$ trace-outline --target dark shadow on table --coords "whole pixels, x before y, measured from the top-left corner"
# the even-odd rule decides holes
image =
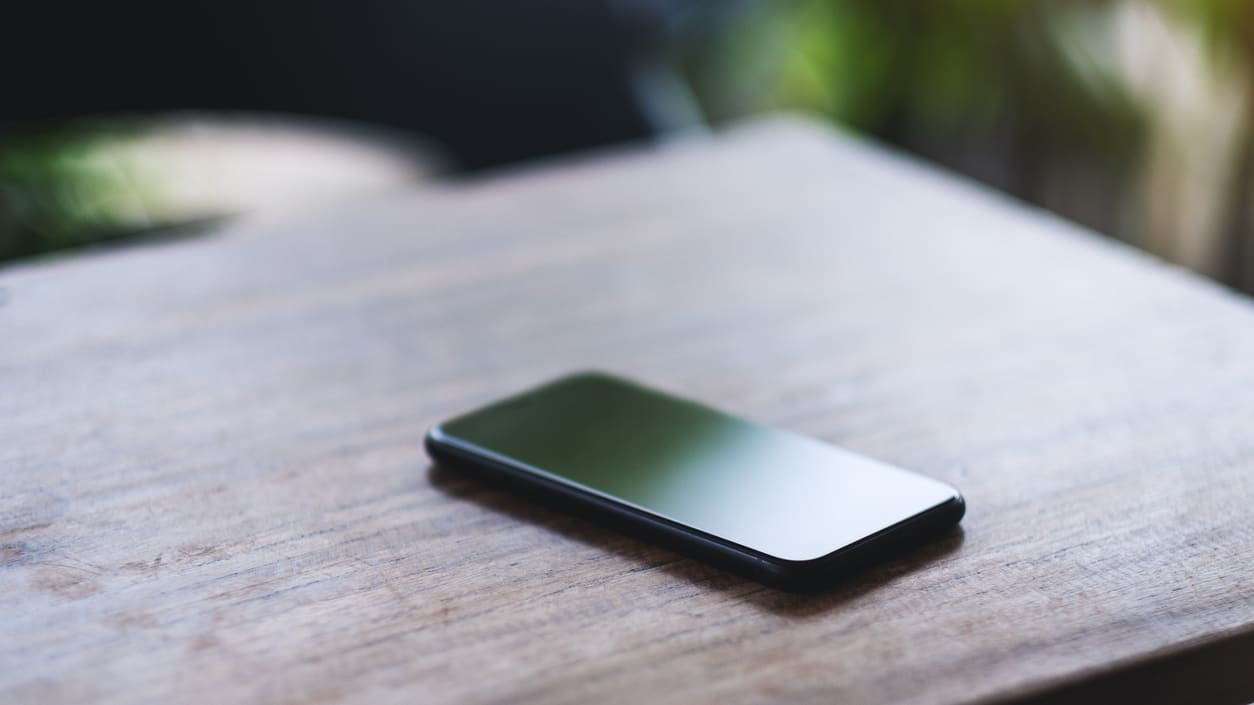
[[[761,608],[783,616],[806,617],[829,611],[957,551],[963,543],[964,533],[960,526],[936,540],[911,549],[898,551],[882,561],[853,572],[819,591],[791,592],[770,587],[734,573],[685,556],[670,549],[636,539],[607,527],[589,517],[554,508],[543,497],[517,496],[494,486],[461,475],[433,464],[427,471],[432,487],[452,497],[470,501],[516,520],[540,526],[599,549],[642,564],[642,569],[657,569],[683,580],[742,599]]]
[[[1115,663],[1068,681],[1063,685],[1046,684],[1030,688],[1026,694],[1008,699],[998,697],[997,702],[1006,705],[1095,705],[1118,702],[1135,702],[1141,705],[1173,705],[1177,703],[1203,703],[1207,705],[1246,705],[1254,701],[1254,671],[1250,667],[1254,662],[1254,628],[1233,632],[1203,644],[1181,644],[1169,650],[1121,663]]]

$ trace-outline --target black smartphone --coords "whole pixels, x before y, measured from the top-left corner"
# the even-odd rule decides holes
[[[932,537],[958,523],[965,511],[964,499],[953,486],[791,432],[767,427],[603,373],[582,373],[566,377],[450,420],[432,429],[426,436],[427,451],[439,465],[501,481],[551,499],[684,552],[777,587],[800,589],[820,587],[891,551]]]

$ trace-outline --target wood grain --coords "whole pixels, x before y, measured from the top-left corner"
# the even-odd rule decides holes
[[[0,693],[3,703],[763,702],[934,703],[1097,697],[1112,674],[1150,662],[1211,683],[1209,697],[1254,700],[1252,677],[1230,664],[1254,631],[1254,313],[1246,300],[1061,222],[878,149],[796,120],[773,120],[665,148],[631,150],[389,198],[297,224],[241,226],[200,239],[26,265],[0,272]],[[756,419],[813,435],[956,484],[970,502],[962,533],[815,596],[782,594],[431,468],[420,444],[425,429],[445,416],[574,368],[606,368]],[[1187,657],[1214,648],[1214,660]]]

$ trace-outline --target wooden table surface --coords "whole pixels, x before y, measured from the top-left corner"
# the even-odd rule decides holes
[[[1145,701],[1254,701],[1254,308],[1238,296],[994,194],[801,120],[770,120],[672,145],[600,155],[386,198],[294,224],[244,225],[205,237],[0,269],[0,703],[647,702],[961,703],[1027,698],[1071,702],[1138,690]],[[605,368],[758,420],[819,437],[958,485],[970,503],[962,532],[817,595],[784,594],[431,468],[420,443],[427,427],[445,416],[568,370]]]

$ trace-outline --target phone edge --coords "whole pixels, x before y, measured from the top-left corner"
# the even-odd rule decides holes
[[[925,543],[928,538],[938,538],[948,528],[955,527],[965,514],[965,500],[958,490],[948,485],[954,493],[949,499],[815,559],[799,561],[775,557],[672,520],[648,512],[616,499],[602,496],[539,474],[527,467],[510,464],[507,459],[450,437],[437,425],[428,431],[424,439],[425,449],[435,464],[489,481],[495,481],[523,491],[528,497],[573,513],[599,525],[610,527],[774,587],[792,591],[810,591],[829,586],[846,577],[843,573],[885,560],[899,552]]]

